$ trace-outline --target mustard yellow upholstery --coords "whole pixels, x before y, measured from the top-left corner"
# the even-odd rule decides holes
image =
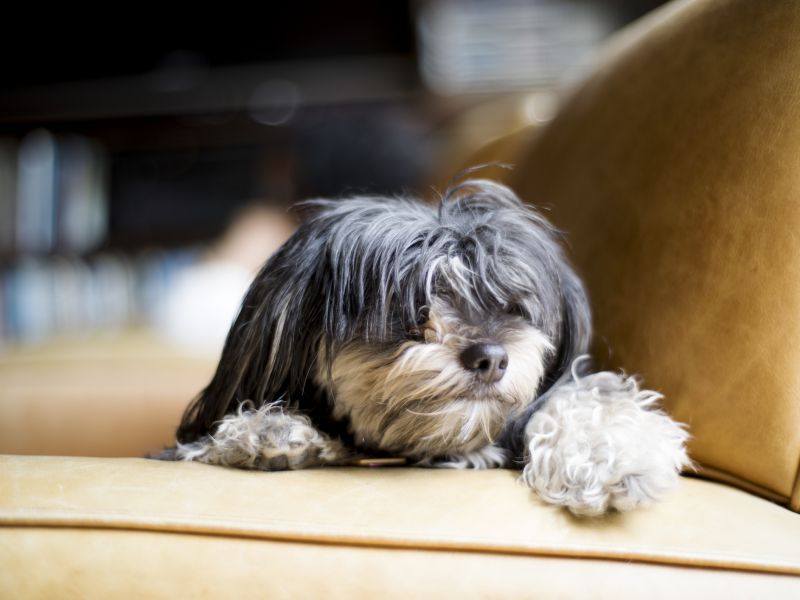
[[[680,0],[620,35],[587,82],[575,89],[558,117],[547,129],[522,131],[483,150],[481,159],[501,158],[518,165],[508,180],[525,198],[551,207],[548,214],[564,229],[594,301],[601,359],[644,375],[646,383],[666,393],[668,409],[691,426],[693,453],[708,474],[771,498],[775,503],[727,484],[687,477],[666,501],[650,508],[596,520],[577,518],[541,502],[508,471],[334,468],[269,474],[131,458],[52,457],[33,454],[139,455],[169,442],[183,405],[208,380],[214,360],[179,356],[140,336],[20,353],[0,359],[0,474],[0,598],[253,597],[410,598],[622,598],[800,598],[800,523],[797,475],[800,452],[798,290],[800,183],[800,5],[792,0]]]
[[[795,1],[708,0],[675,2],[622,35],[611,45],[598,70],[572,94],[556,121],[525,143],[515,140],[517,169],[509,181],[525,199],[552,207],[549,216],[567,233],[577,267],[586,281],[595,313],[597,354],[615,366],[643,375],[648,384],[665,392],[668,410],[691,427],[691,453],[708,474],[743,486],[800,509],[800,276],[800,8]]]
[[[152,332],[129,331],[82,340],[56,340],[45,345],[18,349],[0,355],[0,453],[21,454],[91,456],[142,456],[173,443],[175,429],[188,402],[213,376],[217,356],[188,355],[164,344]]]
[[[800,521],[794,513],[734,488],[687,478],[669,500],[650,509],[596,520],[581,520],[535,499],[509,470],[463,471],[334,468],[278,473],[247,472],[197,464],[178,464],[136,459],[9,457],[0,458],[0,514],[0,596],[58,598],[64,589],[88,598],[118,594],[129,597],[207,594],[237,597],[327,596],[396,597],[553,597],[557,591],[571,598],[597,597],[597,584],[616,582],[612,596],[657,598],[700,597],[723,582],[751,592],[769,589],[774,594],[800,593]],[[641,588],[631,584],[652,579],[663,585]]]

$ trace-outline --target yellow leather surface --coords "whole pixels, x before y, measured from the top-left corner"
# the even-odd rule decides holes
[[[793,1],[709,0],[674,2],[620,35],[589,78],[575,89],[555,120],[526,145],[516,136],[506,142],[520,149],[509,181],[524,199],[551,208],[548,214],[567,233],[575,261],[588,286],[596,319],[597,354],[612,366],[643,375],[646,384],[664,392],[669,412],[690,426],[692,457],[735,482],[744,480],[800,510],[800,234],[800,3]]]
[[[800,512],[800,473],[795,485],[794,495],[792,496],[790,506],[796,511]]]
[[[495,554],[612,559],[619,561],[697,566],[800,575],[800,516],[734,488],[687,478],[668,500],[651,508],[595,520],[573,518],[566,511],[545,505],[516,480],[517,473],[505,470],[473,471],[338,468],[270,473],[241,471],[192,463],[167,463],[137,459],[68,458],[0,456],[0,526],[54,527],[115,529],[219,535],[279,541],[425,550],[456,550]]]
[[[195,598],[244,599],[252,598],[401,599],[421,598],[464,599],[478,598],[553,599],[572,600],[610,598],[617,600],[744,598],[790,599],[800,597],[800,577],[757,573],[673,567],[599,560],[582,560],[495,554],[326,545],[117,530],[34,528],[4,528],[0,537],[0,598],[51,599]]]
[[[0,453],[102,456],[140,456],[174,442],[174,432],[185,406],[209,381],[216,365],[216,357],[193,356],[171,349],[153,335],[143,332],[130,331],[86,340],[57,340],[43,346],[17,349],[0,355]]]

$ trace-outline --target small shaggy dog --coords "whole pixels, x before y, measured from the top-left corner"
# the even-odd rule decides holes
[[[685,429],[656,408],[658,393],[640,389],[636,379],[612,372],[587,373],[585,356],[591,337],[590,312],[584,288],[563,254],[557,232],[532,208],[523,204],[509,188],[487,180],[470,180],[449,189],[435,207],[411,199],[359,197],[341,201],[315,200],[300,205],[311,214],[282,248],[265,264],[250,288],[228,336],[217,371],[209,385],[188,408],[177,432],[177,445],[161,457],[250,469],[277,470],[348,464],[365,457],[397,457],[416,465],[457,468],[521,467],[523,480],[546,501],[567,507],[577,515],[599,515],[611,510],[628,510],[657,499],[676,484],[680,470],[688,464]]]

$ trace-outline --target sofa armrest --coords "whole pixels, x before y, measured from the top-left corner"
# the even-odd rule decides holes
[[[749,0],[681,0],[672,2],[620,34],[589,77],[572,91],[557,117],[543,130],[526,130],[494,144],[480,159],[500,158],[517,164],[507,181],[524,199],[551,209],[547,214],[566,233],[575,263],[586,282],[594,310],[596,337],[595,355],[609,365],[642,375],[647,386],[664,392],[669,413],[690,426],[692,455],[706,475],[741,486],[800,511],[800,279],[800,171],[797,160],[800,155],[800,4],[793,2],[756,3]]]

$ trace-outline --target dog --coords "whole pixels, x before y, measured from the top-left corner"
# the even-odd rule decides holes
[[[434,206],[406,197],[356,197],[344,200],[311,200],[299,205],[306,218],[293,236],[268,260],[253,281],[227,337],[213,380],[187,408],[176,434],[177,442],[162,458],[268,471],[351,464],[359,460],[399,459],[412,465],[452,468],[519,468],[522,480],[546,502],[563,506],[576,515],[596,516],[611,511],[624,511],[656,501],[676,485],[680,471],[688,465],[686,428],[658,409],[659,393],[642,389],[637,378],[614,372],[590,372],[587,356],[592,331],[588,295],[562,249],[562,236],[536,209],[523,203],[509,188],[487,179],[473,179],[451,186]]]

